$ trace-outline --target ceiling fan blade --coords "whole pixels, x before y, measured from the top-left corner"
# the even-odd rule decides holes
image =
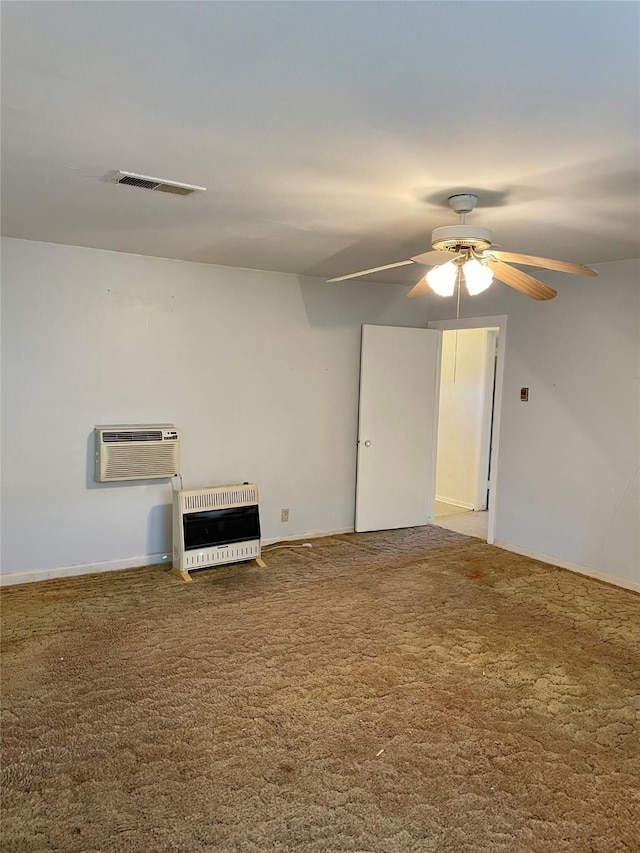
[[[350,279],[368,274],[402,266],[413,264],[414,260],[407,260],[376,267],[328,279],[327,282],[337,282]]]
[[[413,298],[425,295],[429,292],[430,289],[425,277],[423,275],[418,282],[407,294],[407,298]]]
[[[503,262],[487,260],[487,264],[497,279],[530,297],[537,300],[548,300],[553,298],[557,295],[556,291],[524,272]]]
[[[413,257],[410,259],[414,262],[430,266],[440,265],[463,256],[459,253],[455,254],[445,251],[439,250],[434,250]]]
[[[507,252],[497,251],[491,249],[481,254],[484,259],[494,257],[498,260],[525,265],[540,267],[546,269],[555,270],[567,273],[594,277],[598,275],[597,271],[583,265],[574,263],[533,256]]]

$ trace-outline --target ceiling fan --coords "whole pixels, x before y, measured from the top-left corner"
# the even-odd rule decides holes
[[[475,295],[490,286],[494,277],[507,285],[536,300],[548,300],[557,296],[557,291],[525,272],[510,264],[517,264],[587,276],[598,276],[596,271],[584,265],[539,257],[500,251],[493,248],[491,230],[484,228],[466,225],[466,215],[474,210],[479,197],[472,193],[460,193],[448,197],[449,206],[460,216],[459,224],[437,228],[432,232],[432,250],[405,260],[328,279],[331,283],[393,268],[413,264],[432,267],[408,293],[409,298],[426,294],[430,289],[442,296],[454,295],[457,283],[459,289],[462,276],[470,294]]]

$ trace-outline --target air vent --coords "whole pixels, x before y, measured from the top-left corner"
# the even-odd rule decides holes
[[[102,438],[103,442],[161,441],[163,437],[162,430],[145,431],[141,430],[136,431],[102,432]]]
[[[119,171],[107,177],[107,182],[125,185],[138,188],[178,195],[187,196],[206,191],[205,187],[186,184],[123,171]]]
[[[154,424],[152,425],[107,425],[95,427],[95,478],[97,482],[169,478],[179,473],[179,431],[171,424]]]

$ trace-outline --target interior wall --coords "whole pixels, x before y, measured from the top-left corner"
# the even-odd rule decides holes
[[[557,299],[537,303],[498,283],[477,297],[462,296],[461,317],[508,314],[496,510],[496,541],[515,550],[547,557],[564,565],[638,586],[640,582],[639,501],[640,420],[639,364],[640,261],[632,260],[599,264],[599,278],[583,278],[542,271],[540,277],[558,291]],[[427,298],[429,320],[455,318],[455,302],[430,294]],[[520,387],[530,388],[529,402],[520,402]]]
[[[350,282],[336,284],[292,275],[221,267],[5,238],[2,242],[2,439],[3,445],[2,572],[8,575],[80,565],[95,568],[167,553],[171,547],[170,518],[171,489],[168,481],[127,484],[96,484],[93,479],[93,424],[174,422],[180,429],[184,487],[251,481],[260,485],[263,538],[277,539],[353,528],[359,371],[360,324],[426,326],[425,306],[405,298],[405,288]],[[290,522],[280,522],[281,508],[290,508]]]
[[[436,489],[436,499],[470,509],[476,509],[478,478],[483,436],[487,344],[489,332],[485,329],[470,329],[443,332],[438,431]]]

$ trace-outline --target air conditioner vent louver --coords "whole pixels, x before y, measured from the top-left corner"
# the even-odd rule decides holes
[[[107,182],[172,194],[178,195],[187,196],[206,191],[205,187],[193,185],[122,171],[118,171],[107,178]]]
[[[154,425],[126,425],[95,427],[95,479],[99,482],[169,478],[178,475],[180,451],[179,432],[170,424]]]
[[[154,430],[152,431],[135,431],[113,432],[103,432],[102,439],[105,442],[120,442],[143,441],[162,441],[162,430]]]
[[[157,446],[148,445],[136,448],[135,454],[131,454],[131,446],[119,447],[111,447],[105,469],[107,480],[162,478],[173,476],[178,473],[175,469],[174,456],[174,445],[168,443]]]

